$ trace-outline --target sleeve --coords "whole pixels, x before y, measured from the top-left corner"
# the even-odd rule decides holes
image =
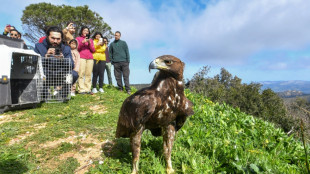
[[[45,49],[40,45],[42,44],[39,43],[35,44],[35,46],[34,51],[39,54],[43,57],[45,57],[46,52],[47,54],[47,49],[46,51],[42,50]]]
[[[125,43],[125,50],[127,62],[130,63],[130,56],[128,46],[126,42]]]
[[[80,52],[82,48],[83,43],[82,42],[81,37],[77,37],[76,39],[78,42],[78,46],[77,50]]]
[[[69,46],[65,46],[63,51],[64,57],[65,58],[69,58],[71,61],[71,66],[73,70],[74,67],[74,62],[72,57],[71,50]]]
[[[62,31],[65,36],[68,32],[68,31],[66,28],[62,30]]]
[[[40,54],[36,43],[35,46],[34,51],[39,54]]]
[[[113,63],[113,47],[112,42],[108,48],[109,48],[109,58],[112,63]]]
[[[94,46],[94,42],[91,38],[90,41],[89,48],[92,53],[94,53],[96,51]]]
[[[105,45],[101,46],[102,45],[97,45],[97,43],[98,42],[94,41],[95,48],[95,52],[98,53],[105,53],[106,47]]]

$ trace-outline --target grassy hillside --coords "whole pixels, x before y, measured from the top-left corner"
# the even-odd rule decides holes
[[[87,172],[92,173],[131,173],[131,157],[129,139],[120,139],[114,140],[117,119],[119,110],[123,101],[128,95],[120,92],[113,88],[105,88],[105,94],[87,95],[78,95],[67,103],[51,104],[45,103],[35,109],[8,112],[0,116],[0,173],[83,173]],[[306,173],[304,150],[302,144],[293,138],[286,135],[282,130],[274,128],[272,124],[256,119],[228,106],[216,104],[202,97],[187,92],[188,98],[194,102],[195,115],[189,118],[185,125],[178,133],[172,153],[173,166],[177,173]],[[140,161],[140,173],[165,173],[165,163],[162,154],[162,137],[156,138],[152,136],[148,130],[143,133]]]

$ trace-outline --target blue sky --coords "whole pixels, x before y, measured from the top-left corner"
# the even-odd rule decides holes
[[[130,70],[131,68],[130,80],[131,84],[142,83],[150,83],[155,72],[148,73],[148,64],[157,57],[166,54],[170,54],[180,58],[186,65],[184,74],[185,79],[189,79],[204,66],[211,66],[210,77],[218,73],[222,67],[247,82],[290,80],[310,80],[310,0],[279,0],[275,1],[265,0],[210,0],[206,1],[200,0],[193,1],[187,0],[158,0],[154,1],[140,0],[133,0],[129,1],[121,0],[54,0],[52,4],[59,5],[64,4],[73,6],[88,5],[90,9],[100,14],[111,27],[113,31],[122,31],[122,39],[126,41],[130,49],[131,59]],[[33,0],[26,1],[15,0],[5,1],[0,8],[0,28],[4,28],[6,24],[13,24],[19,31],[23,32],[20,20],[23,11],[27,5],[45,1]]]

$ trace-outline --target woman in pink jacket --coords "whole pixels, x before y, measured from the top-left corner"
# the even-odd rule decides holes
[[[78,50],[80,54],[80,59],[79,76],[78,83],[79,89],[78,89],[80,94],[92,93],[91,92],[91,76],[93,69],[93,54],[91,53],[95,52],[95,50],[93,40],[89,38],[90,34],[89,28],[85,26],[82,26],[79,35],[80,36],[75,39],[78,41]]]

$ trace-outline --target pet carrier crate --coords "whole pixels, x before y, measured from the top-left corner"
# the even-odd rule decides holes
[[[61,102],[69,100],[71,96],[70,93],[71,93],[72,79],[72,70],[71,63],[70,59],[64,58],[47,57],[43,57],[41,58],[43,70],[45,76],[45,80],[44,81],[40,81],[37,83],[44,82],[38,86],[38,93],[41,101],[50,102],[48,103],[57,102]]]
[[[5,110],[9,110],[10,108],[33,107],[40,102],[37,91],[37,82],[43,79],[43,70],[39,74],[40,55],[31,50],[27,50],[18,48],[14,48],[4,45],[0,45],[0,55],[1,59],[0,70],[0,112],[4,112]],[[41,74],[41,77],[38,75]]]
[[[1,61],[0,68],[0,113],[10,109],[19,108],[34,107],[42,101],[49,102],[61,102],[69,100],[71,96],[70,95],[72,80],[72,69],[70,59],[62,58],[55,58],[51,57],[45,58],[36,53],[32,50],[27,50],[19,48],[18,47],[20,41],[16,41],[7,37],[6,38],[0,37],[0,57]],[[9,46],[3,45],[9,43]]]

